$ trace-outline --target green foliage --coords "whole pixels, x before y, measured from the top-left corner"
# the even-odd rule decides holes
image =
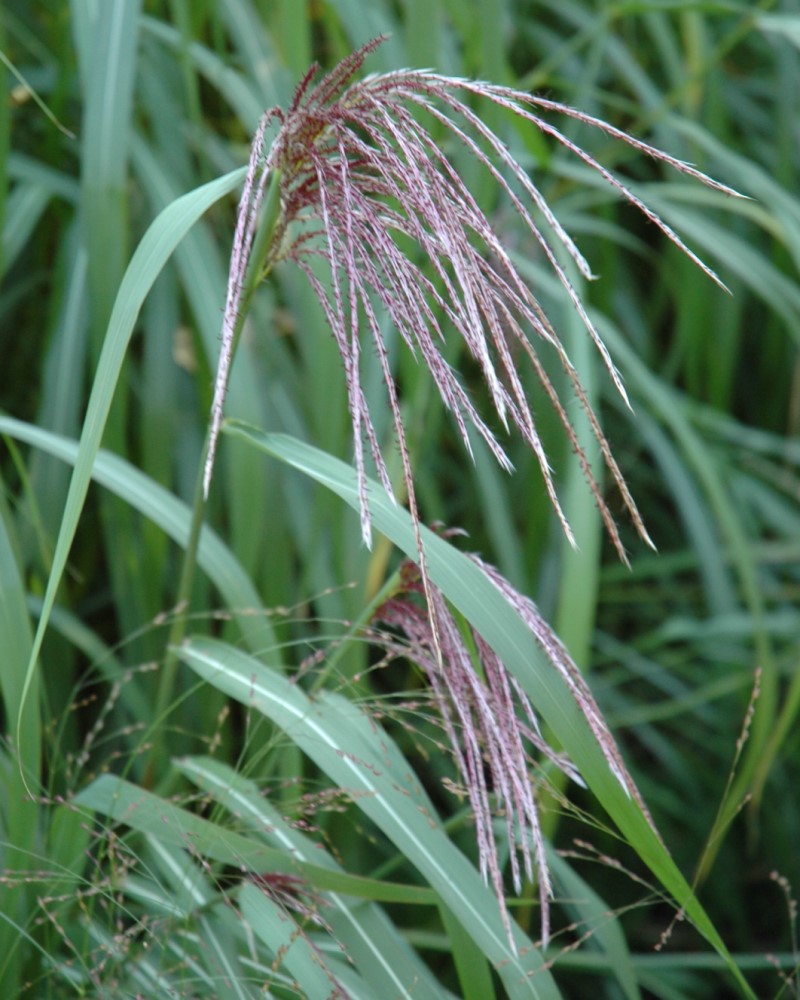
[[[119,2],[44,5],[18,0],[0,11],[0,49],[8,99],[0,103],[0,430],[6,443],[0,455],[0,996],[551,997],[697,997],[795,995],[798,960],[790,898],[798,886],[799,555],[800,131],[799,4],[498,0]],[[498,902],[479,876],[473,827],[442,730],[414,665],[381,657],[361,631],[416,544],[407,516],[373,485],[374,549],[362,546],[344,377],[323,313],[297,269],[281,264],[252,299],[234,359],[215,479],[205,510],[196,499],[216,362],[236,192],[253,131],[265,107],[286,104],[312,58],[329,67],[380,32],[391,36],[370,58],[370,71],[433,65],[440,72],[537,90],[649,140],[751,197],[740,203],[682,180],[573,122],[566,131],[629,185],[716,268],[733,293],[727,297],[574,159],[492,107],[489,122],[532,176],[600,279],[576,284],[623,377],[635,414],[622,407],[563,295],[491,184],[476,173],[474,190],[562,335],[659,551],[653,555],[622,525],[632,568],[617,563],[577,460],[536,384],[526,384],[578,549],[564,542],[534,459],[514,437],[503,438],[516,472],[500,472],[479,440],[471,464],[423,369],[384,331],[398,382],[422,519],[466,528],[469,540],[426,535],[432,581],[504,659],[589,785],[567,787],[545,763],[538,771],[556,891],[553,941],[539,950],[537,888],[527,885],[512,905],[514,941],[507,939]],[[582,717],[514,611],[462,553],[477,550],[538,604],[582,669],[619,740],[663,842],[610,774]],[[363,386],[382,444],[392,442],[377,360],[365,353]],[[442,349],[480,402],[479,373],[455,341]],[[601,472],[576,406],[575,431]],[[196,537],[198,571],[181,575]],[[758,667],[760,692],[752,718],[746,714]],[[402,468],[389,460],[389,474],[401,494]],[[440,136],[455,164],[464,152]]]

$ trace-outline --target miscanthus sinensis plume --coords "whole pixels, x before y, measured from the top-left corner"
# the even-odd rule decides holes
[[[523,742],[542,745],[529,704],[484,642],[475,637],[490,694],[470,679],[470,665],[456,646],[445,602],[428,580],[407,436],[383,331],[387,317],[417,360],[426,367],[469,452],[469,427],[483,439],[503,469],[512,465],[498,435],[483,418],[442,350],[450,337],[462,338],[483,379],[492,406],[503,430],[518,432],[536,456],[550,501],[569,539],[573,538],[525,390],[519,365],[530,364],[577,455],[609,535],[623,561],[626,557],[614,518],[574,430],[567,406],[539,357],[542,349],[554,354],[587,417],[609,473],[640,536],[649,542],[646,530],[564,345],[498,232],[446,154],[448,141],[474,159],[495,184],[565,291],[623,399],[626,393],[615,367],[561,260],[566,253],[584,278],[592,277],[590,266],[551,209],[536,184],[480,115],[481,105],[502,109],[567,150],[637,209],[717,283],[719,279],[626,184],[568,136],[559,121],[576,121],[727,194],[737,194],[684,162],[574,108],[509,87],[445,76],[431,70],[401,70],[355,79],[379,38],[352,54],[316,83],[316,65],[302,79],[289,108],[267,110],[255,135],[234,238],[204,484],[208,492],[232,352],[254,282],[280,261],[292,262],[304,272],[325,313],[342,360],[351,420],[364,542],[372,542],[367,486],[367,452],[385,489],[392,495],[390,479],[361,377],[364,350],[377,354],[401,458],[410,513],[417,531],[419,579],[426,605],[424,617],[406,634],[441,699],[443,713],[476,812],[481,864],[503,899],[481,755],[489,757],[492,791],[503,801],[511,844],[518,843],[529,868],[531,843],[539,868],[546,938],[548,882],[534,804],[524,765]],[[631,794],[636,793],[610,735],[575,667],[532,605],[488,567],[485,571],[518,609],[556,668],[569,675],[571,688],[616,776]],[[512,849],[512,875],[519,884],[519,865]],[[515,841],[514,816],[522,831]],[[383,611],[397,619],[399,609]]]
[[[513,884],[519,894],[524,876],[532,882],[536,866],[541,914],[541,937],[546,945],[550,931],[549,903],[552,891],[531,771],[538,767],[532,754],[538,753],[571,779],[584,784],[568,757],[553,750],[543,738],[535,710],[525,691],[477,630],[462,626],[436,586],[423,587],[419,567],[407,560],[401,568],[401,582],[396,592],[377,609],[369,638],[392,654],[410,659],[425,672],[453,752],[460,779],[474,815],[481,873],[491,882],[499,900],[509,939],[513,941],[504,896],[503,876],[494,831],[494,816],[497,811],[503,823]],[[534,641],[562,677],[583,714],[612,773],[647,816],[647,809],[624,763],[613,738],[581,672],[533,602],[516,591],[495,568],[474,555],[470,557],[526,623]]]

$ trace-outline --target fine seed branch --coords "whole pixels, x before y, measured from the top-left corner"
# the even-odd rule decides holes
[[[475,821],[481,873],[494,887],[509,937],[513,943],[495,832],[493,798],[497,801],[504,824],[513,884],[518,895],[522,890],[522,873],[531,881],[538,877],[542,945],[546,948],[550,934],[549,908],[552,890],[531,770],[536,766],[530,751],[536,750],[572,780],[585,785],[569,759],[553,750],[543,737],[534,708],[524,690],[479,633],[469,627],[467,639],[440,590],[430,583],[426,595],[418,566],[408,560],[401,566],[399,590],[376,610],[369,637],[388,652],[408,658],[424,671],[434,696]],[[564,679],[573,698],[587,722],[610,769],[627,794],[635,800],[655,831],[650,816],[584,677],[534,603],[514,589],[495,568],[473,555],[469,556],[526,623],[533,639]],[[388,625],[395,634],[379,630]]]
[[[312,87],[315,65],[300,82],[288,112],[274,107],[265,114],[254,139],[234,238],[204,482],[205,494],[209,490],[232,352],[248,291],[248,269],[268,180],[277,179],[280,206],[259,271],[268,271],[279,260],[291,260],[303,270],[324,310],[344,365],[361,502],[362,536],[369,546],[372,533],[366,491],[365,444],[387,491],[393,493],[361,379],[360,360],[364,339],[370,339],[379,358],[397,437],[412,516],[418,520],[409,451],[397,393],[378,316],[386,313],[413,354],[425,364],[469,451],[468,422],[473,425],[504,469],[512,468],[506,452],[479,413],[439,348],[453,332],[463,339],[480,368],[493,405],[505,430],[514,425],[536,455],[550,500],[569,539],[573,539],[517,366],[516,347],[526,354],[574,448],[605,525],[621,559],[627,560],[615,522],[577,438],[567,411],[535,348],[537,338],[555,351],[568,380],[588,418],[606,464],[639,535],[649,543],[645,528],[566,350],[532,290],[519,273],[501,239],[424,122],[425,116],[445,130],[490,173],[553,269],[596,346],[617,389],[626,398],[620,377],[578,294],[559,261],[553,244],[561,244],[585,278],[592,277],[588,263],[553,213],[540,191],[502,141],[465,101],[481,97],[523,119],[583,161],[643,214],[720,285],[720,279],[619,179],[542,115],[555,113],[582,122],[726,194],[737,194],[687,164],[598,119],[561,104],[506,87],[444,76],[427,70],[400,70],[351,82],[381,38],[350,55]],[[321,257],[329,272],[329,284],[323,284],[311,265]],[[418,247],[425,264],[416,264],[404,249],[410,241]],[[271,123],[278,122],[277,134],[267,151],[264,134]]]

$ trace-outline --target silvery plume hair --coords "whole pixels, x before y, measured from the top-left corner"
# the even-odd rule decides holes
[[[417,544],[418,565],[406,564],[404,589],[380,608],[374,623],[396,629],[396,640],[384,635],[381,642],[412,657],[426,672],[475,815],[481,869],[493,885],[508,925],[490,801],[494,796],[504,813],[514,887],[538,868],[544,942],[548,937],[550,884],[528,763],[531,746],[576,779],[574,768],[545,744],[527,696],[479,634],[468,648],[444,598],[427,575],[408,444],[381,321],[388,317],[412,355],[426,367],[469,452],[469,424],[506,470],[512,463],[495,433],[482,418],[442,349],[449,338],[461,337],[480,372],[497,417],[505,430],[515,428],[536,456],[550,500],[567,536],[573,540],[517,363],[527,358],[577,455],[609,535],[622,560],[626,557],[615,521],[576,434],[566,406],[538,353],[544,347],[554,354],[587,417],[610,475],[640,536],[650,539],[563,343],[496,230],[447,155],[448,142],[466,151],[496,184],[565,291],[623,399],[625,389],[598,332],[558,256],[565,252],[585,278],[592,277],[590,267],[530,176],[474,108],[484,101],[518,118],[572,154],[638,210],[718,284],[720,280],[634,192],[553,122],[574,120],[729,195],[737,194],[689,165],[596,118],[562,104],[507,87],[445,76],[430,70],[403,70],[353,79],[382,39],[376,39],[346,58],[315,84],[316,65],[301,80],[288,111],[273,107],[264,116],[255,135],[234,238],[204,482],[208,493],[232,352],[267,185],[274,184],[279,202],[263,265],[268,272],[277,261],[293,262],[304,272],[323,309],[343,362],[352,427],[363,540],[371,544],[366,459],[368,449],[383,487],[392,495],[389,476],[361,379],[361,354],[370,344],[379,361],[398,443]],[[492,566],[476,561],[521,617],[553,667],[562,674],[614,776],[648,815],[600,712],[580,672],[532,602],[515,591]],[[265,134],[277,123],[277,133],[267,149]]]
[[[461,336],[479,368],[502,427],[515,427],[536,455],[551,502],[568,537],[573,539],[516,363],[520,352],[527,356],[580,461],[607,530],[622,559],[625,555],[617,528],[563,403],[536,350],[539,342],[553,349],[590,423],[607,466],[638,532],[647,540],[647,533],[568,354],[533,291],[521,276],[501,238],[429,129],[433,124],[459,144],[491,175],[540,249],[570,299],[623,399],[626,392],[607,350],[558,257],[554,244],[561,244],[584,277],[592,277],[590,267],[530,177],[468,102],[480,98],[518,117],[571,152],[637,208],[716,282],[720,280],[683,242],[677,234],[612,173],[550,121],[554,114],[577,120],[721,191],[736,194],[692,167],[598,119],[567,106],[511,88],[445,76],[428,70],[398,70],[350,82],[382,39],[376,39],[349,56],[313,86],[314,65],[299,84],[288,112],[274,107],[265,114],[254,137],[233,247],[205,478],[208,492],[244,283],[266,186],[272,176],[278,177],[280,209],[266,264],[291,260],[304,271],[324,311],[344,365],[361,502],[362,535],[369,545],[371,529],[366,489],[365,444],[369,448],[383,486],[393,494],[360,376],[360,356],[368,339],[379,357],[402,460],[412,517],[418,518],[407,440],[378,313],[389,317],[411,353],[426,366],[469,451],[468,423],[481,436],[504,469],[512,464],[494,432],[485,423],[441,349],[448,337]],[[409,239],[419,248],[424,264],[411,259],[398,240]],[[324,285],[311,265],[320,257],[327,265],[329,280]],[[275,120],[280,127],[268,150],[264,146],[266,129]]]

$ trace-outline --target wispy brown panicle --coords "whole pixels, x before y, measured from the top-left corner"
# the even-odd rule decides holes
[[[244,280],[267,180],[277,171],[280,178],[280,211],[267,262],[290,259],[303,269],[325,312],[344,364],[360,492],[362,533],[367,545],[371,538],[364,451],[367,445],[383,485],[392,492],[361,378],[360,354],[369,340],[379,357],[401,453],[412,515],[417,518],[407,441],[384,339],[383,318],[389,318],[414,356],[427,367],[469,450],[468,424],[472,425],[504,468],[512,467],[505,450],[480,415],[441,350],[447,337],[460,336],[479,366],[496,413],[504,427],[515,426],[536,455],[550,499],[568,537],[572,537],[518,369],[519,347],[527,356],[576,451],[606,527],[622,559],[626,558],[614,521],[577,438],[565,406],[537,354],[537,341],[546,343],[556,353],[598,441],[607,466],[639,533],[650,540],[567,353],[536,297],[521,276],[503,242],[446,154],[447,135],[489,173],[539,247],[573,304],[623,398],[623,385],[600,337],[558,257],[556,248],[560,243],[585,277],[592,277],[589,265],[551,210],[537,186],[472,106],[476,97],[507,110],[573,153],[636,207],[716,281],[720,280],[686,247],[678,236],[614,175],[570,139],[546,116],[559,115],[584,123],[718,189],[735,194],[687,164],[573,108],[506,87],[448,77],[427,70],[401,70],[350,82],[382,39],[374,39],[313,85],[314,66],[300,83],[288,111],[269,109],[256,133],[233,248],[205,483],[208,490]],[[279,128],[268,151],[263,145],[266,127],[276,119]],[[315,258],[326,261],[330,278],[323,282],[313,268]],[[409,239],[418,249],[412,261],[408,254]]]
[[[376,611],[372,623],[392,627],[394,634],[379,632],[371,636],[390,652],[409,658],[425,672],[434,695],[475,820],[481,872],[493,884],[509,936],[513,940],[504,899],[504,884],[493,823],[497,809],[504,820],[513,886],[520,893],[523,873],[530,880],[538,878],[543,945],[547,944],[550,932],[549,905],[552,891],[531,771],[535,764],[530,755],[536,750],[573,780],[583,783],[573,765],[544,741],[534,708],[522,687],[479,633],[471,628],[467,639],[439,589],[430,584],[425,595],[418,567],[409,561],[403,564],[402,589]],[[613,774],[625,790],[647,812],[608,727],[582,675],[533,602],[516,591],[496,569],[473,555],[472,559],[523,619],[533,639],[564,679]]]
[[[548,936],[549,879],[529,768],[529,747],[534,747],[575,779],[571,765],[544,744],[529,698],[480,635],[473,632],[471,647],[427,571],[405,430],[384,336],[384,323],[389,320],[415,358],[426,366],[469,451],[469,424],[506,470],[512,466],[505,450],[478,411],[441,350],[448,337],[461,337],[480,370],[496,415],[505,429],[516,428],[536,455],[549,497],[568,537],[572,538],[517,364],[526,356],[576,452],[608,532],[621,558],[626,559],[617,527],[574,430],[566,407],[537,352],[543,343],[555,354],[592,428],[607,467],[642,538],[650,540],[576,372],[557,333],[493,227],[448,156],[448,146],[458,147],[492,178],[566,292],[623,398],[626,394],[609,355],[558,255],[565,251],[585,278],[592,277],[588,263],[549,207],[540,190],[480,115],[481,100],[507,111],[569,151],[639,210],[714,280],[721,283],[669,226],[608,170],[552,122],[558,116],[578,121],[728,195],[737,194],[685,163],[573,108],[507,87],[447,77],[429,70],[404,70],[353,80],[379,42],[378,38],[347,58],[314,85],[316,66],[301,80],[288,111],[274,108],[265,114],[254,139],[234,240],[204,484],[208,491],[236,330],[267,183],[274,178],[280,204],[264,260],[267,271],[278,260],[292,261],[303,270],[325,313],[343,362],[352,425],[364,542],[371,540],[365,452],[368,448],[384,488],[393,493],[361,378],[361,352],[370,344],[379,359],[398,442],[416,537],[419,567],[406,572],[406,590],[380,608],[378,619],[405,634],[403,650],[424,668],[434,690],[476,818],[481,868],[496,890],[510,934],[489,799],[497,798],[505,818],[512,876],[517,887],[538,868],[545,941]],[[576,666],[534,606],[487,564],[475,561],[519,614],[578,704],[612,773],[647,814],[601,714]],[[276,121],[278,132],[267,150],[265,132]]]

